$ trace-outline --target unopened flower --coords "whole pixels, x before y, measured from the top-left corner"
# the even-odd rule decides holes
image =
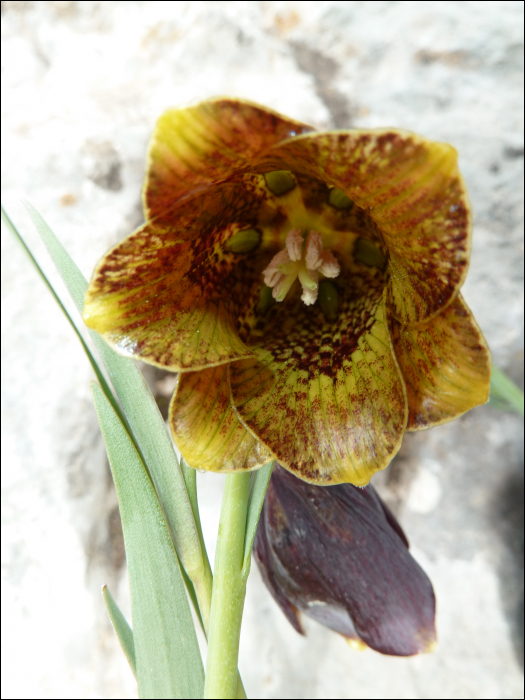
[[[167,111],[158,121],[150,148],[144,199],[146,223],[113,249],[98,263],[86,296],[84,315],[87,325],[102,334],[117,351],[180,373],[169,416],[173,438],[192,467],[227,472],[257,468],[273,458],[305,481],[322,484],[346,482],[363,485],[397,453],[405,430],[416,430],[447,422],[489,398],[489,357],[485,342],[459,291],[466,275],[470,251],[471,215],[454,148],[404,131],[391,129],[320,132],[255,105],[237,100],[212,100],[187,109]]]
[[[349,484],[321,487],[305,483],[278,467],[272,475],[260,519],[254,545],[254,553],[264,581],[285,615],[296,630],[304,635],[300,614],[304,613],[343,636],[356,646],[366,645],[384,654],[404,656],[430,651],[435,643],[435,600],[432,586],[427,576],[408,552],[408,543],[397,521],[370,485],[362,489]]]

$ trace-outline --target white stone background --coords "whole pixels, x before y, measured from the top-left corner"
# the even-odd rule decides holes
[[[141,223],[140,195],[147,139],[163,109],[215,95],[244,96],[320,128],[398,126],[456,146],[476,216],[471,272],[463,291],[488,339],[496,362],[522,384],[523,334],[523,3],[485,2],[2,2],[2,187],[4,204],[62,293],[63,289],[20,201],[26,197],[48,221],[87,277],[102,253]],[[116,501],[89,391],[90,369],[76,338],[16,242],[2,231],[2,512],[2,698],[120,698],[136,696],[136,687],[105,614],[99,588],[106,582],[126,612],[130,608]],[[306,639],[293,632],[254,571],[249,582],[239,664],[250,698],[522,698],[523,423],[516,416],[485,406],[446,426],[406,438],[400,455],[377,482],[411,539],[413,553],[431,577],[436,591],[439,645],[434,654],[410,659],[387,658],[371,651],[353,652],[340,637],[311,622]],[[212,555],[220,504],[221,477],[199,476],[206,533]],[[168,400],[172,379],[150,370],[148,376],[161,403]]]

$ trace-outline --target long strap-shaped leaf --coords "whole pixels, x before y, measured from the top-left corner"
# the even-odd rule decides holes
[[[104,392],[121,419],[125,423],[125,419],[104,376],[99,367],[94,357],[77,327],[52,285],[49,281],[29,248],[8,215],[2,207],[1,212],[2,221],[10,231],[23,248],[26,254],[34,266],[37,272],[67,319],[81,344],[96,376]]]
[[[131,593],[134,647],[139,698],[202,698],[204,684],[204,674],[197,640],[177,557],[169,531],[148,473],[130,437],[100,387],[93,382],[92,392],[116,488],[122,522]]]
[[[161,504],[165,512],[175,543],[178,555],[191,578],[203,571],[205,565],[197,528],[182,473],[163,420],[153,397],[143,377],[131,360],[117,355],[95,332],[89,332],[102,359],[152,478]],[[30,204],[25,204],[78,310],[82,313],[87,282],[74,262],[50,228],[40,215]]]

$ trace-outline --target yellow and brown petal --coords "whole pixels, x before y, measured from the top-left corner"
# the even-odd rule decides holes
[[[271,461],[273,455],[263,444],[247,431],[237,416],[231,404],[228,377],[228,365],[225,364],[198,372],[184,372],[179,374],[177,381],[177,388],[170,406],[169,422],[176,439],[178,448],[188,464],[197,465],[202,469],[227,472],[252,470]]]
[[[225,180],[234,175],[253,171],[253,162],[270,147],[286,139],[313,130],[309,126],[284,117],[272,111],[249,102],[229,99],[207,100],[192,107],[168,110],[158,120],[150,144],[148,159],[148,171],[143,193],[144,206],[146,219],[152,218],[170,207],[177,199]]]
[[[295,474],[306,481],[322,484],[346,482],[362,485],[368,484],[371,474],[387,465],[400,446],[407,419],[405,389],[390,343],[382,287],[368,279],[366,294],[349,284],[339,290],[340,311],[335,322],[325,318],[320,308],[309,309],[297,296],[284,320],[282,310],[274,307],[275,315],[266,324],[255,359],[233,362],[229,371],[233,405],[242,422]]]
[[[426,429],[452,420],[474,407],[487,402],[489,395],[490,356],[486,342],[471,313],[460,294],[444,312],[432,320],[417,326],[402,325],[392,317],[390,321],[395,352],[400,365],[407,391],[409,412],[407,430]]]
[[[117,350],[181,373],[171,407],[170,422],[174,438],[191,466],[219,471],[257,468],[273,457],[304,480],[323,484],[349,482],[364,486],[374,472],[385,467],[398,449],[405,429],[417,429],[449,420],[486,399],[489,378],[488,351],[473,319],[457,294],[467,270],[470,241],[470,212],[453,148],[395,130],[310,133],[310,128],[248,103],[217,99],[186,110],[171,110],[160,119],[152,142],[145,193],[146,224],[107,254],[96,269],[86,296],[85,323],[102,334]]]

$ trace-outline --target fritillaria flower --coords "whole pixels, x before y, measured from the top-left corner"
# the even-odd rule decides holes
[[[398,523],[371,485],[361,489],[349,484],[321,487],[306,483],[278,467],[272,474],[253,548],[264,581],[278,604],[295,629],[304,635],[300,616],[302,612],[342,635],[355,645],[365,645],[384,654],[407,656],[431,650],[435,643],[435,600],[432,586],[427,576],[408,552],[408,543]]]
[[[84,319],[119,352],[180,373],[169,416],[173,437],[188,464],[196,468],[227,472],[255,469],[273,458],[304,481],[326,485],[342,482],[366,485],[373,473],[386,467],[399,448],[404,432],[443,424],[488,399],[489,357],[485,342],[459,291],[466,275],[470,250],[471,215],[454,148],[399,129],[319,131],[247,102],[222,98],[165,113],[158,121],[150,146],[147,177],[143,194],[146,223],[108,253],[97,265],[85,299]]]

